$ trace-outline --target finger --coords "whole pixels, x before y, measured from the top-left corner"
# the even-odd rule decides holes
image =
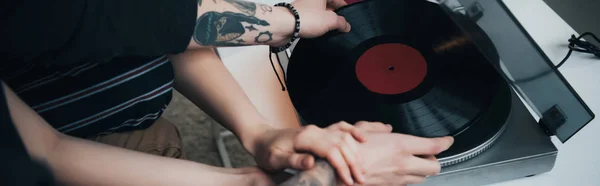
[[[405,164],[403,165],[404,167],[400,169],[399,174],[405,174],[421,176],[431,176],[439,174],[440,170],[441,170],[441,166],[438,161],[416,157],[417,156],[411,156],[409,157],[404,159]]]
[[[284,165],[284,167],[289,167],[296,169],[303,170],[309,169],[313,167],[314,163],[314,157],[308,154],[294,153],[296,154],[293,154],[288,157],[288,161],[285,161],[289,163],[289,165],[287,166]]]
[[[348,4],[347,3],[345,0],[328,0],[327,6],[333,8],[333,9],[337,9],[342,7]]]
[[[351,30],[351,26],[350,25],[344,17],[340,16],[338,16],[337,19],[337,30],[341,32],[349,32]]]
[[[298,151],[307,151],[320,157],[325,157],[331,149],[331,143],[338,143],[336,142],[331,142],[327,140],[323,141],[322,138],[324,136],[329,135],[322,129],[313,125],[308,125],[295,137],[294,142],[294,149]]]
[[[340,147],[340,151],[341,151],[344,158],[346,162],[347,163],[351,173],[358,183],[364,183],[364,178],[362,174],[362,170],[358,163],[354,153],[350,150],[348,146],[343,145],[343,146]]]
[[[340,32],[349,32],[351,28],[350,24],[348,23],[344,17],[340,16],[333,12],[330,12],[327,16],[327,23],[329,30],[336,30]]]
[[[424,176],[410,175],[405,175],[400,178],[399,179],[398,181],[403,184],[418,184],[422,183],[425,179],[425,177]]]
[[[267,169],[271,171],[289,167],[292,167],[296,169],[305,169],[301,167],[302,165],[302,159],[305,158],[298,154],[292,152],[279,150],[280,149],[275,149],[268,155],[267,160],[269,165],[270,165]]]
[[[357,162],[361,172],[364,173],[366,173],[364,159],[359,151],[358,145],[355,140],[351,137],[348,137],[345,141],[350,149],[354,154],[357,160]],[[364,174],[363,175],[364,178]]]
[[[364,142],[366,141],[366,137],[364,133],[356,127],[346,122],[342,122],[339,122],[327,128],[330,129],[334,129],[339,130],[345,132],[351,133],[352,135],[357,141]]]
[[[367,139],[363,131],[360,130],[354,126],[346,122],[342,121],[330,126],[326,129],[333,129],[338,130],[352,134],[352,135],[356,140],[361,142],[365,142]]]
[[[332,150],[337,149],[337,145],[343,142],[342,135],[347,134],[341,131],[336,128],[337,126],[330,125],[331,129],[336,129],[333,132],[324,130],[313,125],[309,125],[295,137],[294,144],[295,150],[300,151],[308,151],[315,155],[322,158],[326,157],[330,154]],[[327,137],[325,139],[322,137]]]
[[[392,131],[392,126],[388,124],[384,124],[380,122],[376,122],[358,121],[354,126],[359,129],[366,132],[388,132],[388,133]]]
[[[354,139],[350,138],[351,140],[348,141],[349,145],[349,146],[357,159],[357,162],[359,166],[360,170],[363,174],[362,174],[364,178],[364,176],[367,171],[366,171],[364,158],[360,152],[359,149],[358,145]]]
[[[414,155],[436,155],[446,150],[453,144],[454,140],[452,137],[427,138],[413,136],[408,136],[410,137],[403,140],[401,142],[404,148],[410,153]]]
[[[324,130],[313,125],[305,126],[305,129],[296,136],[294,145],[294,149],[298,151],[308,151],[315,155],[319,157],[324,158],[330,155],[332,151],[338,149],[336,144],[342,143],[343,137],[336,137],[345,134],[341,131],[327,132]],[[331,136],[336,136],[331,138],[323,139],[324,136],[330,137]],[[330,127],[335,128],[333,125]]]
[[[348,136],[344,138],[344,143],[342,143],[340,147],[342,154],[345,158],[346,162],[349,166],[351,171],[358,183],[364,183],[365,179],[364,178],[362,166],[359,162],[360,160],[358,152],[357,154],[357,149],[356,142],[351,136],[347,135],[345,136]]]
[[[327,159],[337,172],[340,177],[345,183],[349,185],[354,185],[353,180],[349,169],[347,164],[346,164],[343,156],[339,149],[335,148],[334,148],[330,150],[330,153],[328,153]]]
[[[309,151],[319,157],[326,158],[331,165],[335,168],[338,173],[339,177],[348,185],[353,185],[353,180],[348,166],[340,150],[336,144],[342,144],[342,138],[331,138],[335,140],[331,141],[327,140],[323,141],[314,141],[317,140],[321,140],[323,136],[332,134],[325,134],[324,130],[312,125],[308,125],[298,136],[297,134],[294,146],[296,150],[305,151]]]

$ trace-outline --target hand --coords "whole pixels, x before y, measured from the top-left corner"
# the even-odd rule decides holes
[[[291,3],[296,9],[300,17],[300,29],[299,38],[312,38],[320,36],[332,30],[337,30],[340,32],[350,32],[351,27],[344,17],[338,15],[331,9],[337,9],[348,4],[343,0],[297,0]]]
[[[365,122],[358,122],[355,127],[367,132],[366,136],[368,141],[359,145],[359,151],[363,156],[365,163],[367,182],[361,185],[396,185],[417,184],[423,182],[427,176],[437,175],[442,167],[434,156],[446,150],[453,144],[453,137],[428,138],[424,138],[403,134],[391,133],[391,127],[385,129],[381,123]]]
[[[367,134],[368,142],[360,145],[360,151],[365,159],[365,167],[367,171],[368,182],[363,185],[396,185],[417,184],[423,182],[427,176],[437,175],[442,167],[434,156],[448,149],[453,142],[453,138],[449,137],[437,138],[423,138],[402,134],[380,133]]]
[[[297,128],[279,129],[268,130],[260,136],[252,152],[259,167],[269,170],[275,170],[289,168],[304,170],[312,168],[315,162],[315,158],[310,153],[327,160],[336,170],[341,178],[345,183],[350,185],[354,184],[353,175],[357,183],[363,183],[364,180],[361,155],[358,151],[358,142],[365,142],[364,135],[356,127],[344,122],[340,122],[323,129],[311,125]]]

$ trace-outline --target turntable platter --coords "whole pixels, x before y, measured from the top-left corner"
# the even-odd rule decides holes
[[[485,144],[490,144],[501,132],[510,109],[510,94],[508,86],[489,61],[479,51],[470,40],[437,4],[425,1],[397,0],[370,0],[354,3],[337,10],[338,14],[345,17],[352,26],[352,30],[348,33],[331,32],[321,37],[300,40],[294,48],[287,70],[287,83],[291,99],[301,118],[308,123],[323,127],[339,121],[354,123],[360,121],[378,121],[390,124],[394,127],[394,132],[426,137],[433,137],[453,135],[456,143],[447,151],[437,156],[441,160],[446,158],[444,165],[452,164],[478,153],[478,149],[485,150]]]

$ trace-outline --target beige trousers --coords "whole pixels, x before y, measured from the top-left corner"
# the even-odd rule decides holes
[[[87,139],[97,142],[109,145],[146,153],[161,156],[176,158],[181,159],[185,159],[185,154],[183,150],[183,146],[180,134],[177,128],[169,121],[161,117],[151,126],[145,129],[131,131],[91,137]]]

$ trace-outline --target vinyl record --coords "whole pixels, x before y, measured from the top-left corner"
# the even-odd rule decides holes
[[[469,23],[468,18],[457,16],[454,22],[438,4],[425,1],[413,0],[369,0],[352,4],[337,10],[338,14],[346,18],[353,28],[349,33],[331,32],[321,37],[300,40],[293,50],[287,70],[287,84],[291,99],[300,116],[305,122],[323,127],[339,121],[354,123],[358,121],[378,121],[394,125],[394,132],[426,137],[455,136],[455,147],[443,156],[452,156],[481,145],[494,136],[503,126],[509,110],[508,86],[489,61],[455,23],[455,21],[476,27],[475,23]],[[486,115],[490,108],[503,114]],[[496,121],[480,121],[484,117],[494,117]],[[485,36],[485,33],[475,33],[474,36]],[[492,108],[492,104],[501,105]],[[472,29],[468,32],[478,32]],[[485,53],[496,49],[489,49]]]

